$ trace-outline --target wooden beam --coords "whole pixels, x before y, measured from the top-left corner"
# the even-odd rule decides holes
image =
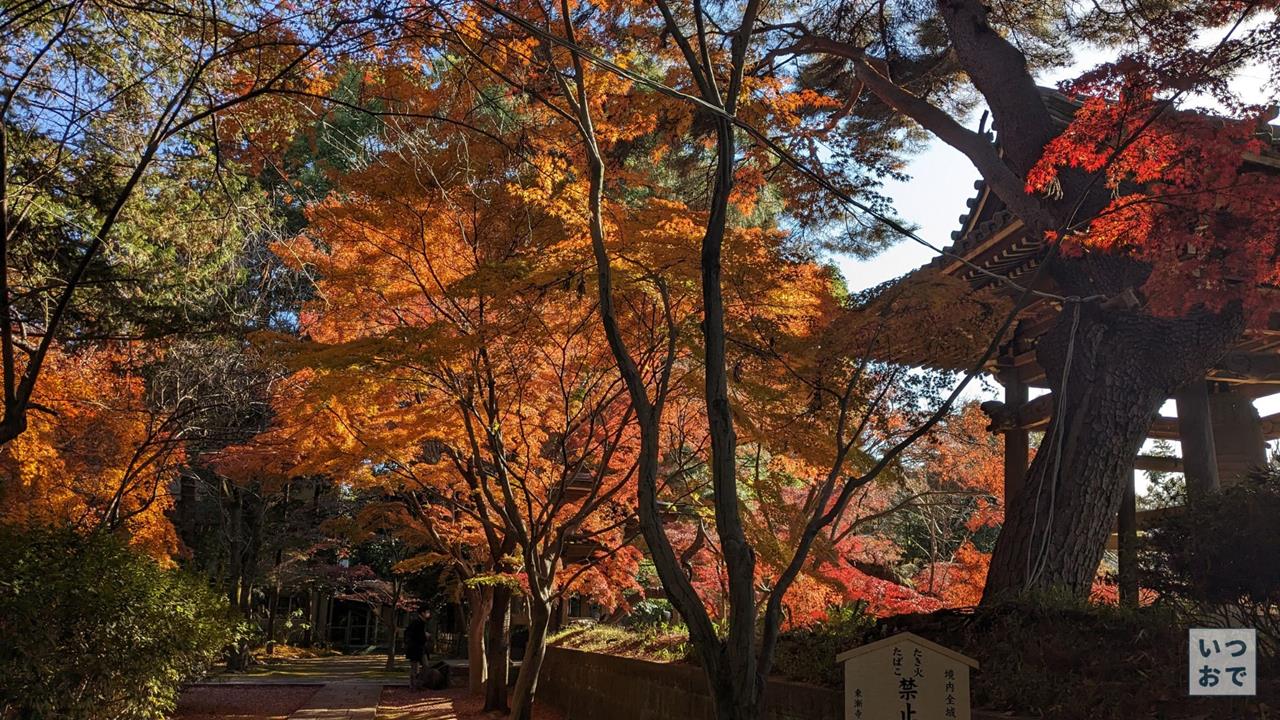
[[[1177,418],[1173,418],[1162,416],[1158,416],[1153,422],[1151,427],[1148,432],[1148,437],[1154,439],[1179,440],[1179,428]]]
[[[1053,404],[1052,393],[1047,393],[1025,402],[1018,406],[1017,415],[1017,425],[1026,430],[1040,430],[1047,426],[1052,412]]]
[[[1272,384],[1280,384],[1280,354],[1236,351],[1227,353],[1210,374],[1216,379],[1243,381]]]
[[[1017,354],[1012,360],[1012,368],[1016,375],[1019,382],[1026,385],[1033,385],[1044,382],[1045,374],[1036,359],[1035,350],[1031,349]]]
[[[1023,227],[1023,222],[1019,219],[1012,222],[989,237],[976,248],[970,250],[964,260],[957,259],[944,269],[943,273],[949,275],[954,273],[962,268],[966,267],[965,263],[993,246],[997,245],[1009,236]],[[978,217],[976,209],[972,218]]]
[[[1135,460],[1135,467],[1137,470],[1158,472],[1183,472],[1183,464],[1181,458],[1169,456],[1162,456],[1140,455]]]
[[[1263,352],[1234,351],[1226,354],[1223,358],[1209,373],[1209,379],[1235,384],[1262,385],[1280,385],[1280,354]],[[1045,372],[1037,362],[1034,349],[1028,349],[1014,356],[1011,363],[1021,383],[1032,386],[1044,386]],[[1044,332],[1036,325],[1028,326],[1026,338],[1034,338],[1038,332]]]
[[[1147,510],[1137,510],[1134,515],[1136,528],[1140,531],[1148,530],[1167,517],[1182,513],[1185,508],[1181,506],[1170,507]],[[1119,529],[1117,516],[1117,524],[1113,525],[1107,541],[1106,548],[1113,551],[1118,551],[1118,539]]]

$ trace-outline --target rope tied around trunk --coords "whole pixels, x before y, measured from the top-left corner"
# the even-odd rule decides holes
[[[1035,536],[1041,498],[1046,475],[1052,478],[1048,504],[1048,517],[1042,540],[1033,567],[1032,556],[1032,543],[1028,543],[1027,554],[1025,590],[1029,590],[1042,573],[1046,565],[1048,552],[1048,543],[1053,522],[1057,488],[1061,466],[1064,429],[1065,402],[1058,402],[1055,413],[1053,447],[1054,454],[1052,474],[1042,474],[1038,483],[1032,521],[1031,538]],[[1077,296],[1064,297],[1064,303],[1070,305],[1073,315],[1067,345],[1067,353],[1058,392],[1064,401],[1072,364],[1082,305],[1086,302],[1094,300],[1095,296],[1084,298]]]

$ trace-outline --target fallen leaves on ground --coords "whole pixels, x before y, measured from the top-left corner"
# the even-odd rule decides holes
[[[479,720],[483,718],[502,717],[496,713],[484,713],[483,708],[483,698],[469,694],[466,688],[453,688],[442,691],[427,691],[411,690],[406,687],[384,687],[377,715],[378,720]],[[533,720],[563,720],[563,715],[545,703],[535,703]]]
[[[238,685],[212,686],[198,686],[190,688],[181,694],[172,720],[284,720],[303,705],[319,689],[319,685],[279,685],[250,686]]]

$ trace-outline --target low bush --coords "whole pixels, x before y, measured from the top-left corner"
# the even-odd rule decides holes
[[[0,718],[78,720],[163,718],[172,709],[181,684],[203,673],[233,638],[233,627],[222,601],[199,579],[162,567],[116,538],[98,535],[82,538],[72,531],[0,527],[0,665]]]
[[[1184,624],[1204,626],[1241,626],[1258,628],[1261,647],[1268,656],[1276,656],[1280,639],[1280,476],[1273,470],[1199,499],[1193,506],[1163,516],[1147,532],[1139,563],[1142,585],[1157,592],[1161,604],[1182,615]]]
[[[834,658],[840,653],[863,644],[875,632],[876,618],[867,612],[865,603],[830,608],[824,622],[803,628],[787,631],[780,636],[775,653],[774,668],[776,672],[792,680],[831,687],[841,687],[843,675]]]

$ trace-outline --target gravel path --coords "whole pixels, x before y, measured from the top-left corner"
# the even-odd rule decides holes
[[[493,720],[503,717],[482,712],[482,699],[470,695],[463,687],[441,691],[409,690],[404,670],[388,672],[383,667],[384,659],[374,655],[296,660],[258,668],[251,673],[225,674],[190,688],[182,694],[173,720]],[[543,703],[535,709],[534,720],[563,720],[563,716]],[[466,678],[459,672],[454,681]]]

